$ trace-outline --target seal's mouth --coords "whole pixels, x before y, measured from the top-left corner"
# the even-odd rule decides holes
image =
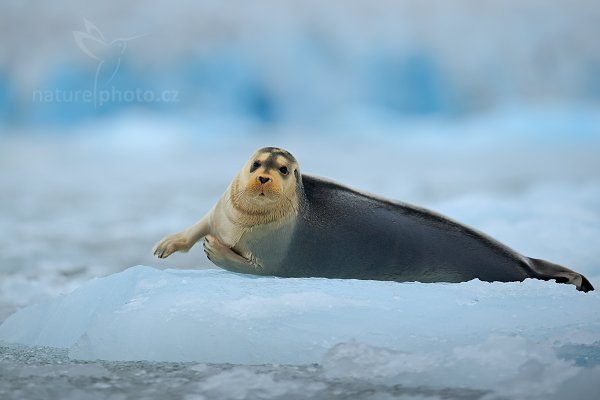
[[[267,196],[267,193],[266,195],[264,187],[260,187],[259,191],[256,196],[257,198],[261,200],[265,200],[269,198],[271,196]]]
[[[279,196],[280,189],[277,186],[270,182],[266,184],[261,184],[257,182],[251,182],[247,187],[247,193],[252,195],[252,197],[261,203],[268,201],[275,201]]]
[[[267,193],[263,190],[257,194],[255,198],[259,203],[263,203],[267,202],[270,203],[274,201],[276,201],[276,196],[273,196],[273,194],[267,191]]]

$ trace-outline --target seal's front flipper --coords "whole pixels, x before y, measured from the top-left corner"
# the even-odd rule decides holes
[[[557,283],[567,283],[575,285],[577,289],[584,292],[593,291],[593,287],[587,278],[581,274],[567,268],[541,259],[529,258],[531,268],[539,275],[536,278],[547,280],[555,279]]]
[[[184,252],[188,252],[196,242],[209,233],[209,226],[208,222],[210,217],[210,213],[206,215],[198,222],[189,228],[181,232],[166,236],[157,243],[152,250],[153,254],[159,258],[165,258],[177,251]]]
[[[152,251],[154,255],[160,258],[166,258],[173,253],[178,251],[183,252],[187,252],[191,248],[193,244],[189,241],[184,233],[178,233],[169,235],[160,240],[154,247]]]
[[[219,267],[238,273],[248,273],[259,274],[261,269],[260,265],[254,260],[250,260],[243,257],[230,248],[225,245],[214,236],[209,234],[204,238],[204,250],[209,260]]]

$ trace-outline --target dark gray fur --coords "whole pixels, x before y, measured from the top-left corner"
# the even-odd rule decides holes
[[[247,244],[262,264],[265,274],[286,277],[315,277],[428,282],[461,282],[477,278],[484,281],[522,281],[528,277],[575,284],[579,290],[586,291],[594,289],[585,277],[567,268],[541,260],[525,257],[483,233],[428,210],[399,202],[387,200],[356,191],[336,183],[305,175],[297,183],[302,202],[300,212],[293,226],[285,226]]]

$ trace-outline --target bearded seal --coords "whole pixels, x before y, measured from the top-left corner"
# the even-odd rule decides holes
[[[155,245],[153,253],[162,259],[177,251],[186,252],[198,241],[204,238],[204,249],[207,256],[215,265],[234,272],[283,277],[313,277],[426,282],[462,282],[474,279],[507,282],[534,278],[572,284],[580,291],[589,292],[594,288],[584,276],[565,267],[542,260],[523,256],[485,234],[432,211],[405,203],[385,199],[349,188],[334,182],[300,173],[299,163],[288,151],[279,148],[268,147],[257,150],[233,180],[215,206],[198,222],[184,231],[167,236]]]

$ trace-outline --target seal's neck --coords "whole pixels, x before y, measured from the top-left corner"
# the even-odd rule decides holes
[[[293,196],[282,194],[277,201],[261,204],[247,194],[244,190],[240,182],[239,176],[236,176],[230,186],[228,192],[228,199],[236,215],[236,223],[249,227],[256,225],[267,224],[279,221],[283,221],[292,216],[297,215],[299,207],[298,197],[294,192]]]

